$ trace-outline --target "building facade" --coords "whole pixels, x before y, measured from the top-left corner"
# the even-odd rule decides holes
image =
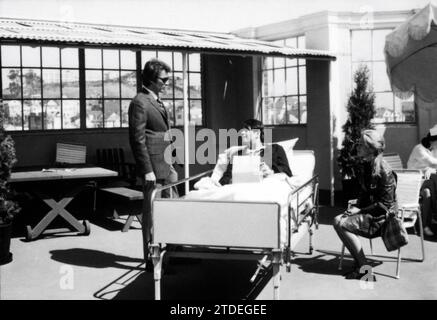
[[[430,105],[425,105],[413,97],[407,100],[402,100],[394,96],[387,76],[384,57],[385,36],[400,24],[416,13],[417,9],[407,11],[361,12],[340,12],[324,11],[277,23],[253,28],[248,28],[235,31],[238,36],[260,39],[277,43],[291,44],[299,47],[328,50],[338,58],[331,64],[329,86],[329,119],[314,119],[320,126],[315,126],[322,136],[328,126],[330,135],[329,148],[329,169],[323,168],[329,176],[331,195],[341,187],[339,171],[335,160],[343,138],[342,126],[347,119],[347,102],[353,87],[353,73],[360,65],[366,65],[370,72],[370,84],[375,94],[375,104],[376,114],[374,122],[377,129],[384,133],[387,146],[386,151],[399,153],[405,166],[412,148],[437,120],[437,116]],[[260,75],[269,88],[262,99],[264,122],[276,128],[279,124],[270,119],[281,118],[282,109],[291,110],[291,115],[284,123],[293,134],[303,139],[312,134],[306,120],[306,104],[303,98],[306,90],[302,86],[304,68],[297,66],[297,79],[295,84],[289,84],[290,79],[295,78],[295,72],[287,72],[284,78],[276,69],[282,67],[281,62],[277,63],[267,58],[260,62]],[[298,92],[298,103],[280,103],[269,105],[270,91],[281,91],[284,85],[289,92]],[[315,146],[307,143],[306,148],[318,150],[329,146]],[[294,119],[298,112],[300,119]],[[274,79],[270,80],[271,73]]]

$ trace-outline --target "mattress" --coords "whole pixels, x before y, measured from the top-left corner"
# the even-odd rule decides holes
[[[288,230],[287,223],[290,207],[292,216],[290,220],[290,226],[291,230],[295,230],[300,219],[312,206],[312,200],[311,196],[314,187],[310,184],[299,190],[299,196],[293,193],[297,188],[307,182],[301,177],[295,176],[290,178],[279,174],[265,179],[259,183],[243,183],[226,185],[221,187],[196,190],[190,192],[183,198],[189,200],[209,200],[247,202],[273,202],[279,204],[280,208],[280,240],[281,246],[286,246],[288,239]],[[298,209],[298,200],[301,205]],[[288,206],[291,202],[291,207]]]

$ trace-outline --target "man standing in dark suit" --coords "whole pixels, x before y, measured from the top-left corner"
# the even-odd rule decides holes
[[[142,224],[145,255],[147,260],[147,245],[150,240],[151,218],[150,195],[155,186],[168,184],[177,181],[178,177],[177,173],[171,163],[166,161],[164,157],[165,151],[170,144],[170,140],[165,138],[169,133],[170,125],[167,111],[159,98],[159,94],[163,91],[168,80],[171,69],[169,65],[162,61],[157,59],[151,59],[145,65],[142,74],[142,89],[132,100],[129,107],[129,138],[130,144],[137,167],[137,173],[141,178],[143,182],[144,203]],[[162,192],[162,197],[169,197],[170,193],[168,189]]]

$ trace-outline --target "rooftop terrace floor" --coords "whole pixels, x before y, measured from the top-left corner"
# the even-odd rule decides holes
[[[91,222],[91,234],[87,236],[64,235],[47,237],[27,243],[23,237],[12,238],[11,248],[14,258],[12,262],[0,267],[0,299],[98,299],[102,300],[121,299],[154,299],[154,288],[153,273],[145,273],[142,263],[142,236],[138,223],[127,233],[121,233],[121,224],[99,219]],[[423,263],[407,260],[401,263],[401,279],[394,279],[396,264],[396,252],[387,253],[381,239],[374,239],[374,259],[383,262],[374,268],[378,280],[372,288],[363,289],[358,280],[347,280],[341,275],[353,264],[350,258],[345,260],[343,272],[338,270],[339,255],[341,244],[331,225],[332,218],[342,209],[338,208],[320,207],[321,224],[314,237],[314,251],[312,255],[306,254],[308,247],[307,237],[302,240],[297,249],[298,253],[294,260],[289,274],[283,266],[280,296],[282,300],[301,299],[437,299],[437,238],[425,240],[426,259]],[[223,298],[232,299],[272,299],[273,295],[271,272],[266,273],[260,277],[257,286],[249,282],[257,266],[256,261],[207,260],[172,260],[162,279],[162,299],[195,299],[210,300]],[[420,237],[411,234],[410,242],[402,251],[402,256],[408,258],[420,258]],[[365,252],[369,252],[368,240],[363,239]]]

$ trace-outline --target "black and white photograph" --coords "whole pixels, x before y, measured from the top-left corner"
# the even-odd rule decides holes
[[[0,0],[0,300],[131,300],[166,301],[165,315],[172,319],[216,317],[262,316],[271,319],[275,300],[437,300],[437,1],[421,0],[380,1],[376,0],[178,0]]]

